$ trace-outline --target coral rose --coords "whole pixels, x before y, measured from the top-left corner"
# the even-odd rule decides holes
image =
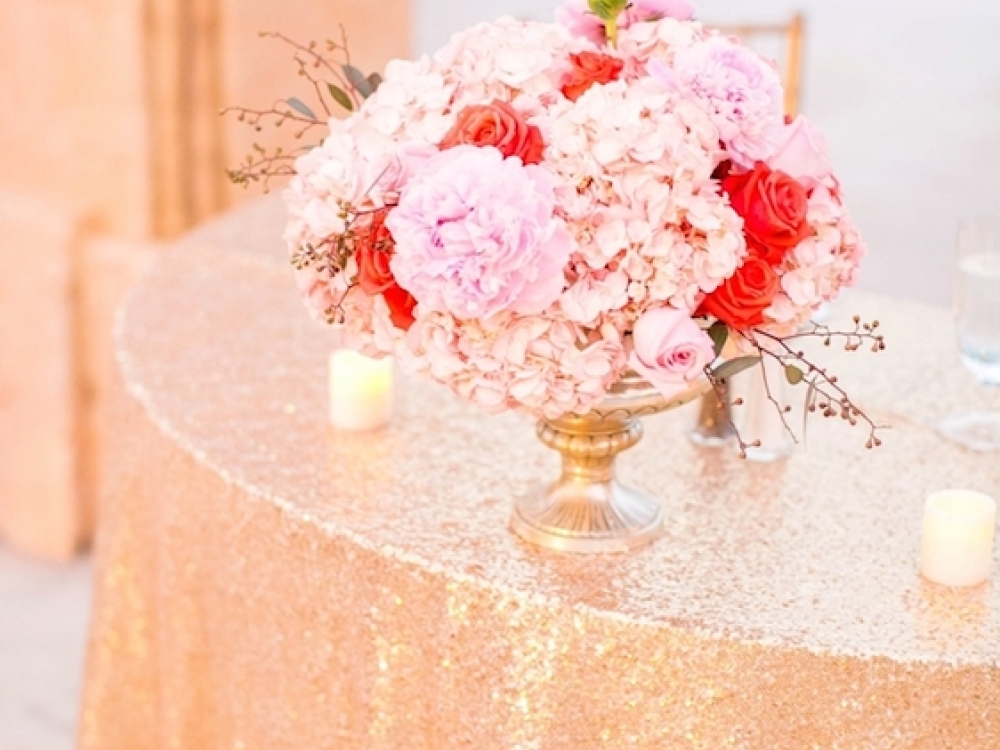
[[[525,164],[539,164],[542,160],[544,144],[540,130],[536,126],[528,124],[520,113],[508,104],[501,101],[494,101],[490,104],[469,106],[459,113],[456,124],[446,135],[440,146],[441,151],[461,145],[484,147],[496,147],[505,158],[518,157]]]
[[[565,267],[577,246],[562,220],[555,216],[555,180],[545,169],[504,158],[497,149],[460,146],[434,156],[402,192],[398,206],[389,213],[387,224],[397,244],[390,267],[398,282],[418,299],[422,310],[448,313],[461,320],[484,319],[507,310],[526,316],[540,314],[556,301],[565,288]]]
[[[571,71],[567,76],[561,92],[572,101],[576,101],[595,84],[605,84],[618,79],[624,66],[623,61],[610,55],[588,51],[570,55]]]
[[[711,315],[736,330],[744,331],[764,323],[764,312],[771,304],[779,289],[779,279],[776,272],[767,261],[751,254],[731,278],[727,279],[721,286],[705,298],[696,315]]]
[[[752,171],[741,173],[730,173],[722,180],[722,187],[729,196],[734,209],[744,220],[744,230],[748,245],[756,254],[773,264],[779,263],[788,252],[809,236],[811,229],[807,220],[808,198],[806,191],[801,184],[783,172],[772,170],[762,162],[757,162]]]
[[[389,262],[393,249],[392,237],[384,223],[385,211],[381,211],[373,216],[370,226],[360,230],[356,233],[354,258],[358,267],[358,271],[356,281],[365,293],[371,296],[382,293],[396,283],[389,267]]]
[[[649,381],[665,398],[670,399],[687,389],[691,383],[702,375],[705,368],[713,362],[716,357],[712,340],[687,313],[671,308],[659,308],[647,312],[636,321],[633,331],[634,348],[629,360],[630,367]]]
[[[390,312],[390,318],[395,326],[406,331],[414,321],[413,312],[417,301],[399,286],[391,270],[390,265],[394,247],[392,237],[384,223],[385,215],[384,211],[375,215],[369,228],[359,231],[354,257],[358,269],[356,279],[358,285],[367,296],[382,294]]]

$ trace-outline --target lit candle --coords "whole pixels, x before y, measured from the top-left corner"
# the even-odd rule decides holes
[[[921,572],[928,580],[951,586],[975,586],[988,579],[990,569],[997,510],[996,501],[981,493],[962,490],[947,490],[930,495],[926,502],[923,531]]]
[[[329,365],[330,414],[332,423],[340,429],[358,431],[375,429],[386,425],[391,418],[393,397],[393,360],[389,358],[377,360],[366,357],[352,350],[342,349],[330,354]]]

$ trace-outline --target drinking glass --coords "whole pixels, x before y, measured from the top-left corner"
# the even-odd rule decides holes
[[[1000,412],[995,402],[1000,389],[1000,217],[971,220],[960,225],[958,236],[958,269],[955,298],[955,315],[962,362],[989,392],[994,402],[992,407],[946,419],[939,427],[945,436],[968,447],[982,451],[1000,451]]]

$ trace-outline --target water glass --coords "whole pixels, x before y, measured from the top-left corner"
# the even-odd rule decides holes
[[[962,361],[981,384],[996,393],[1000,388],[1000,217],[971,220],[960,224],[958,236],[958,251],[955,299],[955,316]],[[1000,410],[993,408],[947,418],[940,429],[948,438],[974,449],[985,451],[1000,450]]]

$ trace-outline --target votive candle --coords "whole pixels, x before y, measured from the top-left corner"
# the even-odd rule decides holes
[[[989,578],[998,505],[993,499],[981,493],[964,490],[946,490],[929,495],[926,501],[922,545],[921,573],[929,580],[949,586],[976,586]]]
[[[330,354],[329,367],[330,417],[334,426],[340,429],[355,431],[372,430],[386,425],[391,420],[393,400],[393,362],[392,358],[372,359],[348,349],[340,349]]]

